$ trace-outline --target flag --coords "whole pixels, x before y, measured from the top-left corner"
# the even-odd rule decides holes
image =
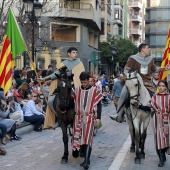
[[[12,84],[12,69],[14,65],[14,59],[20,54],[25,51],[26,51],[25,43],[21,34],[18,24],[14,15],[11,9],[9,9],[8,14],[7,24],[6,31],[4,37],[2,50],[0,58],[0,87],[4,89],[4,95],[6,95],[8,91]]]
[[[167,39],[165,47],[164,52],[162,59],[161,69],[162,67],[163,69],[166,65],[170,64],[170,27],[169,27]],[[165,72],[160,72],[159,79],[160,80],[164,80],[162,79],[167,80],[167,77],[169,73],[169,71],[163,71]]]

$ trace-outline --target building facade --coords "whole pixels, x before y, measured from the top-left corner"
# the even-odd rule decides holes
[[[137,46],[139,46],[139,44],[145,41],[145,8],[142,0],[130,0],[128,1],[129,11],[129,15],[128,13],[129,21],[129,39]]]
[[[156,64],[160,66],[161,64],[163,54],[166,41],[169,27],[170,19],[170,1],[168,0],[149,0],[147,1],[146,16],[146,43],[150,44],[152,55],[155,59]]]

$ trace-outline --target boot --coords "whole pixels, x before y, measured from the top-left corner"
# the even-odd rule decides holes
[[[158,150],[160,158],[159,156],[160,159],[159,162],[158,167],[163,167],[164,165],[163,151],[163,149],[159,149],[161,150]]]
[[[88,145],[81,145],[80,148],[80,157],[85,157],[86,146]]]
[[[84,169],[88,169],[90,164],[90,159],[91,151],[91,147],[88,145],[87,144],[85,155],[85,159],[83,163],[79,165],[82,166],[84,167]]]
[[[165,153],[167,149],[168,148],[164,148],[163,150],[162,148],[163,158],[164,162],[166,162],[166,157]]]
[[[120,112],[109,116],[111,119],[116,121],[120,123],[124,122],[124,116],[125,112],[123,110],[122,113]]]

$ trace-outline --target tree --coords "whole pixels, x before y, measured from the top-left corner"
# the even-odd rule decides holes
[[[100,43],[101,58],[101,62],[103,63],[107,63],[109,64],[111,62],[115,63],[117,62],[121,63],[125,63],[130,56],[137,53],[138,51],[137,47],[129,40],[127,39],[117,39],[113,36],[106,42],[104,42]]]
[[[21,0],[0,0],[0,43],[5,33],[7,17],[9,8],[12,7],[13,10],[17,20],[20,25],[21,27],[22,25],[24,32],[27,34],[25,35],[28,42],[28,44],[30,44],[32,40],[32,26],[30,22],[29,17],[27,14],[25,14],[23,1]],[[44,0],[43,3],[43,9],[41,15],[44,16],[48,16],[49,13],[53,12],[53,15],[57,17],[50,18],[48,17],[41,17],[37,18],[37,24],[36,22],[35,25],[35,43],[38,39],[39,40],[40,35],[39,35],[41,31],[41,37],[43,37],[43,41],[48,41],[46,40],[50,37],[49,36],[48,32],[46,30],[46,28],[49,28],[49,22],[52,20],[54,22],[58,21],[59,23],[62,19],[62,21],[66,18],[60,18],[60,15],[67,12],[67,10],[61,12],[61,11],[56,10],[59,3],[58,1],[48,0]],[[57,28],[54,29],[60,29],[60,25],[59,24]],[[38,20],[39,21],[41,22],[38,23]],[[40,41],[39,41],[40,43],[42,42]]]

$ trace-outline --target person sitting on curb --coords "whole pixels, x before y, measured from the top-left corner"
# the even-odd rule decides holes
[[[19,124],[23,122],[24,118],[23,114],[23,110],[21,108],[20,104],[14,101],[14,97],[13,96],[9,96],[8,99],[8,100],[10,107],[10,112],[9,117],[17,122],[15,123],[18,124]]]
[[[37,99],[37,95],[34,93],[32,93],[31,96],[31,100],[28,101],[26,105],[24,115],[24,119],[26,122],[30,122],[30,123],[34,124],[34,131],[39,132],[43,131],[42,130],[42,126],[44,123],[44,117],[43,113],[37,110],[35,104],[35,100]]]
[[[9,132],[11,136],[11,138],[10,136],[11,141],[15,140],[19,140],[22,138],[18,136],[16,134],[16,124],[14,120],[12,119],[10,119],[8,118],[10,113],[10,106],[8,105],[7,104],[5,100],[7,100],[3,97],[1,97],[0,102],[0,123],[4,123],[7,127],[7,132]]]

